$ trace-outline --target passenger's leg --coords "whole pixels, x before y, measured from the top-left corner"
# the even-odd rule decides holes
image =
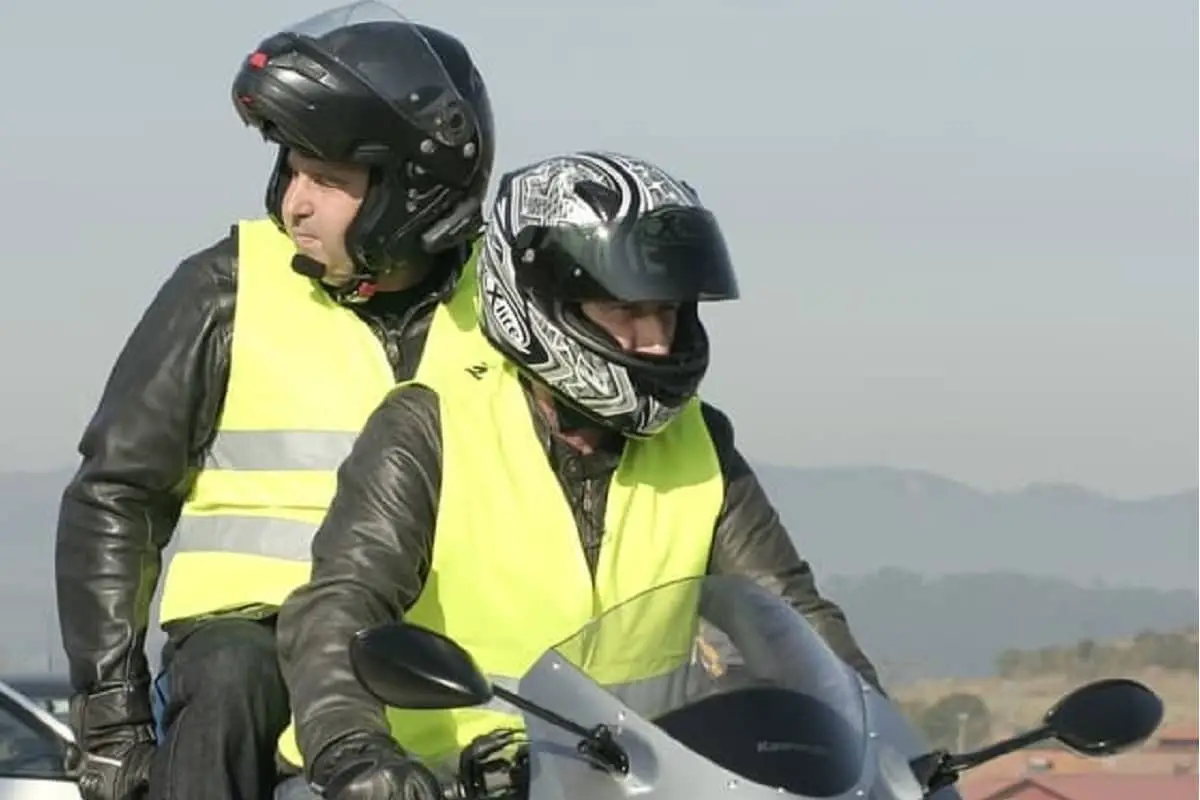
[[[216,619],[189,633],[181,642],[171,643],[164,657],[170,687],[164,718],[166,736],[159,743],[151,773],[149,800],[262,800],[271,796],[277,777],[275,755],[278,738],[290,720],[286,688],[278,667],[273,620]]]

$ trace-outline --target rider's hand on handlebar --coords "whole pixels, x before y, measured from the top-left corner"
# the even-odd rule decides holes
[[[76,741],[68,750],[66,768],[67,774],[77,782],[80,795],[85,800],[130,800],[144,794],[148,787],[150,766],[155,748],[153,729],[150,724],[148,705],[130,700],[133,694],[127,687],[117,687],[86,695],[75,695],[71,701],[71,725]]]
[[[80,795],[84,800],[135,800],[148,790],[150,765],[154,752],[154,743],[140,742],[100,748],[89,751],[74,750],[71,756],[73,763],[68,765],[68,772],[77,782]]]
[[[373,738],[359,742],[359,746],[340,747],[329,765],[329,779],[324,783],[322,795],[329,800],[443,800],[442,788],[435,775],[417,759],[400,751],[394,743]]]

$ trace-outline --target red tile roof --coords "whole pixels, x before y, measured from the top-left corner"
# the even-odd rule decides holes
[[[1192,741],[1193,742],[1200,740],[1200,729],[1195,721],[1182,723],[1164,727],[1157,732],[1154,738],[1158,740]]]
[[[1044,775],[1030,776],[1014,781],[988,781],[974,784],[965,783],[959,788],[964,800],[1065,800],[1196,800],[1200,791],[1200,777],[1194,774],[1179,776],[1079,773],[1066,775]]]
[[[1023,776],[1044,772],[1047,765],[1055,774],[1098,771],[1105,768],[1104,760],[1087,758],[1062,749],[1050,749],[1032,748],[1005,755],[984,764],[971,771],[964,780],[997,780],[1006,779],[1009,783]]]
[[[1178,771],[1193,772],[1197,769],[1198,753],[1196,749],[1173,747],[1160,748],[1152,744],[1119,755],[1102,758],[1088,758],[1063,749],[1031,748],[1006,755],[984,764],[969,772],[963,779],[964,783],[1005,780],[1011,783],[1021,778],[1082,773],[1121,773],[1170,775]]]

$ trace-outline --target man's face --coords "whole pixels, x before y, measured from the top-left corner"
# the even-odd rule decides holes
[[[326,266],[324,282],[335,286],[345,283],[354,272],[345,242],[345,233],[361,205],[368,186],[368,169],[359,165],[327,162],[290,152],[287,161],[293,175],[282,200],[282,216],[287,231],[299,252]]]
[[[670,353],[675,337],[679,304],[653,302],[625,303],[606,301],[586,301],[581,304],[582,313],[610,334],[626,352],[635,354],[664,356]]]

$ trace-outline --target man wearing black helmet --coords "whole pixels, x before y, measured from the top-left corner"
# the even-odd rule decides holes
[[[266,39],[243,63],[233,84],[233,102],[242,120],[280,148],[265,196],[269,219],[240,221],[223,240],[185,259],[167,280],[128,339],[79,446],[83,462],[61,499],[56,558],[58,608],[74,689],[72,719],[80,754],[72,766],[86,800],[125,800],[149,788],[152,798],[262,798],[276,781],[275,747],[290,711],[275,652],[274,617],[286,594],[309,576],[309,543],[334,491],[335,472],[369,413],[397,380],[432,375],[440,363],[459,363],[475,345],[473,240],[477,236],[494,153],[492,112],[484,83],[463,44],[445,32],[408,22],[384,4],[363,2],[335,9]],[[166,569],[159,615],[168,639],[162,655],[168,693],[157,750],[149,694],[151,679],[143,647],[163,551],[171,541],[176,550]]]
[[[491,347],[472,364],[399,386],[384,399],[341,468],[336,495],[313,542],[312,579],[289,596],[279,615],[280,658],[293,701],[295,724],[281,739],[281,755],[303,765],[310,785],[330,800],[440,800],[439,772],[455,770],[459,750],[496,729],[521,724],[514,708],[502,702],[455,710],[388,709],[360,684],[349,660],[350,641],[359,630],[400,617],[461,642],[491,681],[511,690],[542,652],[576,632],[597,612],[665,583],[716,573],[749,577],[786,599],[867,682],[879,683],[874,669],[855,641],[840,608],[819,594],[812,574],[737,447],[731,421],[697,396],[709,364],[708,337],[699,315],[700,302],[737,298],[737,284],[720,227],[689,186],[648,161],[612,153],[575,153],[530,164],[502,179],[479,257],[480,331]],[[647,636],[655,647],[618,647],[600,666],[634,686],[651,687],[664,674],[662,645],[693,635],[687,614],[663,613]],[[294,778],[287,789],[303,795],[303,783]]]

